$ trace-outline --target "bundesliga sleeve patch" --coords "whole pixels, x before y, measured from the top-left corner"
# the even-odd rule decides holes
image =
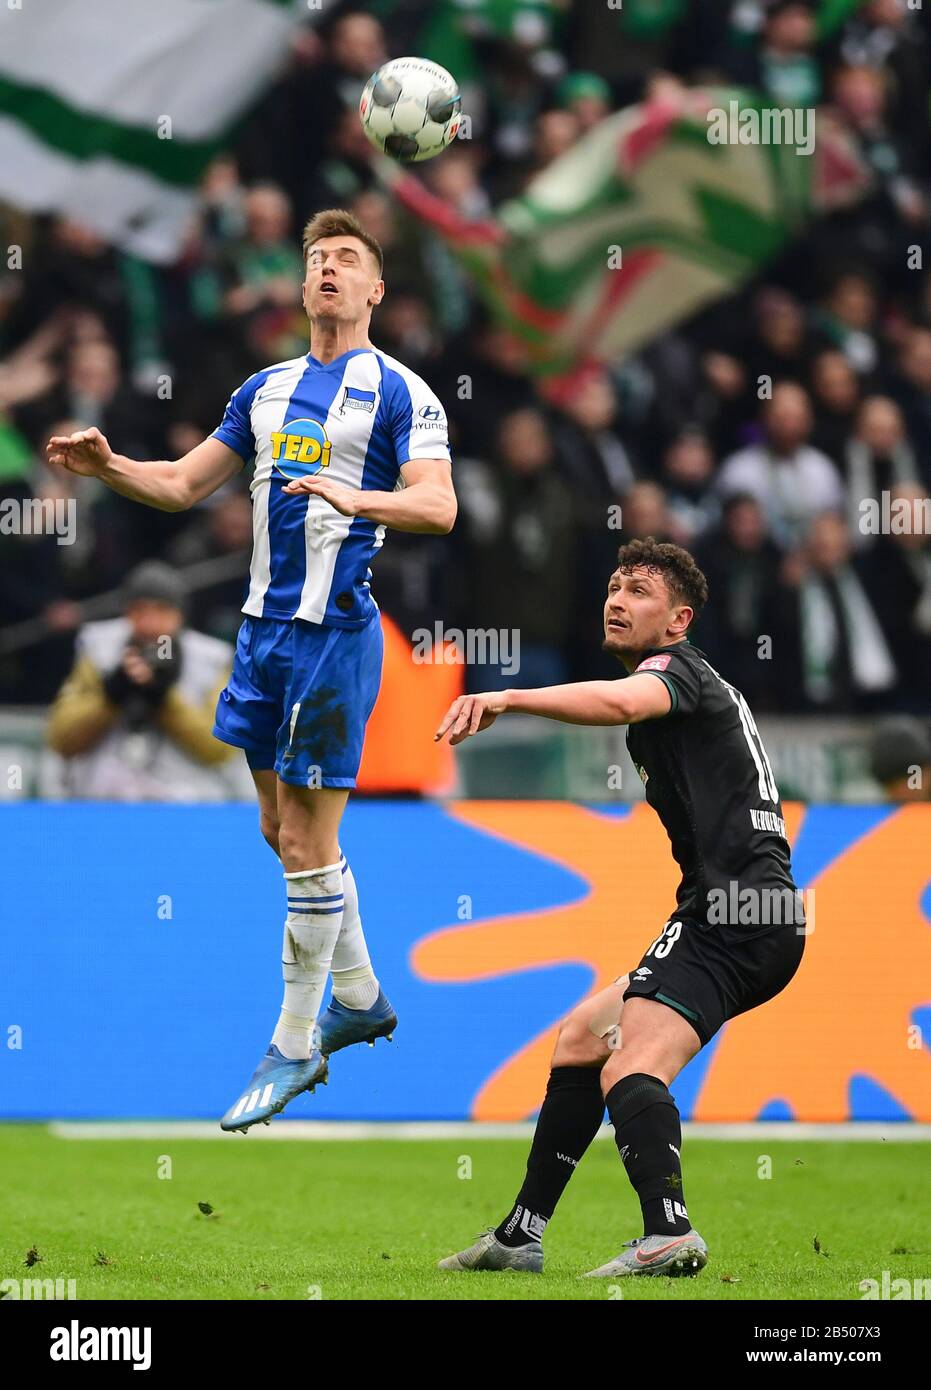
[[[635,668],[635,672],[646,671],[664,671],[668,666],[671,659],[671,655],[660,655],[651,657],[643,661]]]

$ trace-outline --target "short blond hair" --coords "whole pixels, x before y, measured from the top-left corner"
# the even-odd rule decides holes
[[[360,240],[369,250],[377,261],[379,278],[382,276],[384,261],[383,251],[378,241],[362,225],[353,213],[345,209],[336,209],[321,210],[307,222],[303,233],[302,246],[305,265],[310,248],[321,239],[337,236],[351,236]]]

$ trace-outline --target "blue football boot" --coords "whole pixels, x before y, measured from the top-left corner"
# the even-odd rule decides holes
[[[325,1057],[355,1043],[366,1042],[373,1046],[376,1039],[385,1036],[389,1042],[398,1023],[396,1014],[383,991],[379,988],[379,994],[373,1006],[366,1010],[350,1009],[332,997],[326,1010],[318,1020],[319,1035],[318,1046]]]
[[[272,1042],[256,1069],[245,1091],[219,1122],[222,1130],[244,1132],[259,1121],[266,1123],[300,1093],[306,1090],[313,1092],[317,1083],[326,1084],[328,1079],[328,1067],[326,1059],[317,1048],[312,1050],[309,1059],[287,1059]]]

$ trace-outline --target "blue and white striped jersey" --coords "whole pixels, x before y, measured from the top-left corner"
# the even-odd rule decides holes
[[[353,629],[365,624],[376,606],[370,592],[370,561],[382,544],[385,527],[365,518],[341,516],[323,497],[283,494],[285,481],[317,472],[356,489],[391,491],[402,485],[399,468],[411,459],[450,459],[446,415],[438,400],[419,376],[377,349],[360,348],[324,364],[310,354],[260,370],[235,391],[213,436],[256,464],[251,484],[254,540],[249,593],[242,611],[250,616],[300,620]]]

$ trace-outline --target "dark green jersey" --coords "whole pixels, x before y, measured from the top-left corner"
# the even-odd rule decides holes
[[[666,684],[673,703],[669,715],[630,725],[627,735],[628,750],[645,786],[646,800],[656,810],[666,830],[683,876],[677,894],[677,916],[697,916],[742,939],[785,925],[804,923],[800,898],[793,882],[782,808],[769,760],[746,700],[710,664],[701,651],[685,642],[645,651],[636,670],[651,673]]]

